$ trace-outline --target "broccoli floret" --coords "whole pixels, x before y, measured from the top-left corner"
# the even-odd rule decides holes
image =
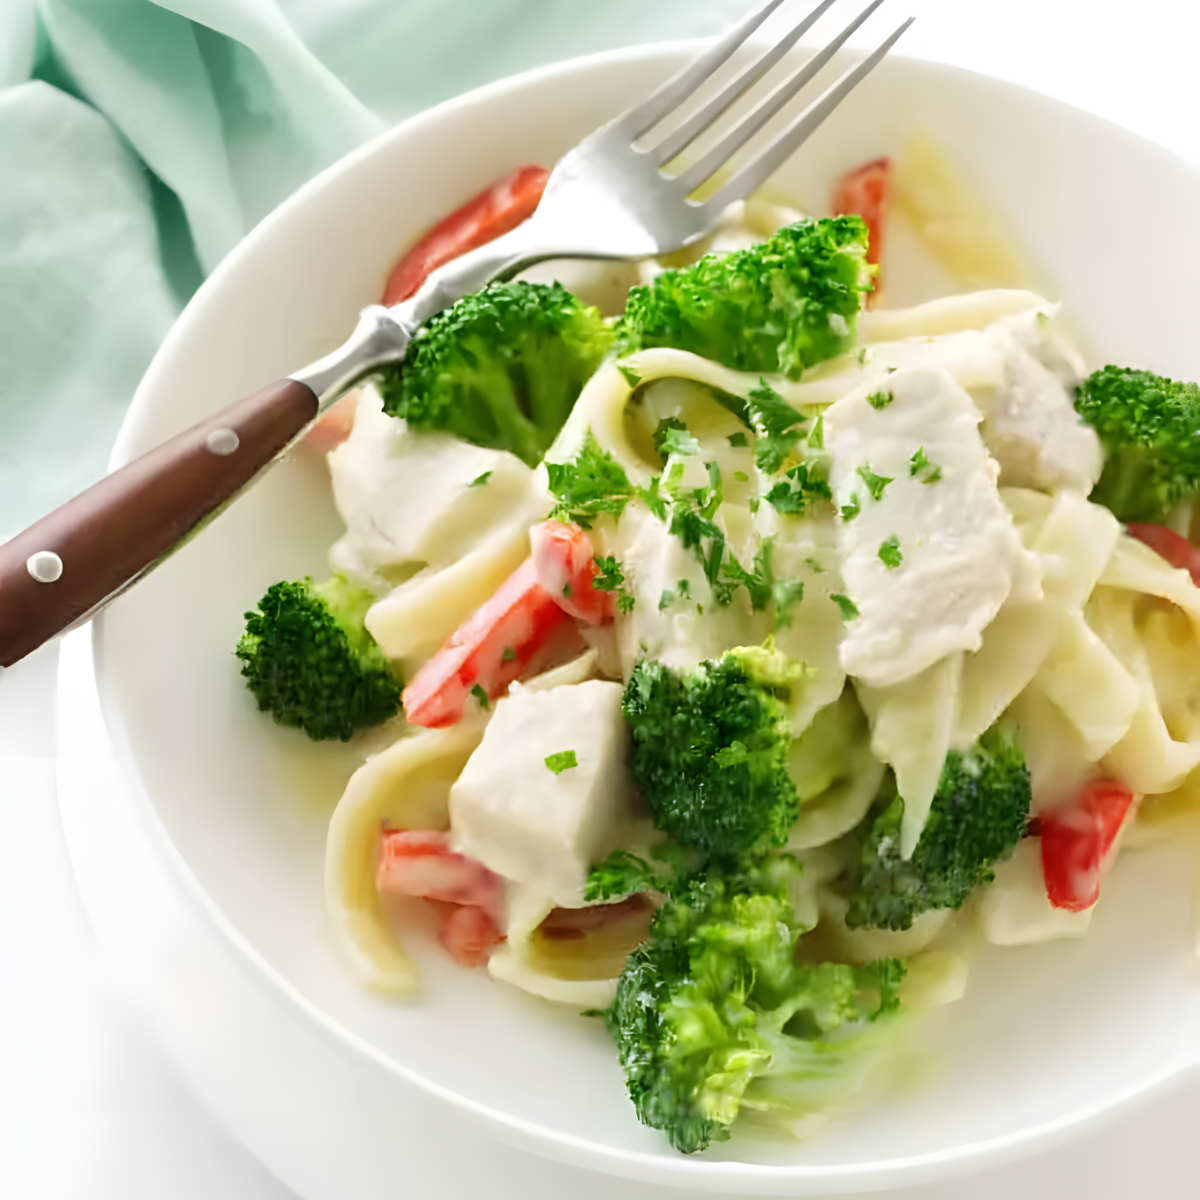
[[[1096,429],[1106,454],[1104,468],[1090,499],[1109,508],[1120,520],[1162,523],[1179,502],[1200,492],[1200,385],[1166,379],[1146,371],[1107,366],[1093,374],[1077,389],[1076,408],[1085,421]]]
[[[356,731],[384,721],[398,712],[402,687],[386,658],[364,627],[363,618],[374,596],[344,579],[336,577],[318,586],[311,581],[274,583],[265,593],[256,610],[245,613],[246,628],[236,647],[242,673],[261,710],[270,712],[279,724],[298,727],[314,739],[349,739]]]
[[[1009,857],[1025,830],[1031,798],[1030,778],[1022,752],[1012,734],[993,727],[966,753],[952,752],[947,756],[925,826],[912,856],[906,860],[900,855],[900,830],[905,804],[891,783],[860,830],[862,841],[854,886],[845,920],[848,926],[902,930],[910,928],[917,915],[935,908],[959,908],[973,888],[994,880],[992,865]]]
[[[675,1149],[689,1154],[725,1138],[742,1107],[786,1121],[827,1105],[846,1085],[848,1077],[879,1039],[877,1031],[846,1031],[834,1040],[826,1035],[894,1009],[903,967],[893,959],[858,967],[836,963],[797,962],[796,947],[802,932],[790,903],[800,864],[785,854],[722,873],[713,870],[688,882],[656,912],[648,937],[628,958],[606,1018],[639,1120],[664,1132]]]
[[[782,229],[762,244],[724,255],[708,255],[689,267],[662,272],[649,285],[632,288],[619,326],[618,349],[624,355],[647,347],[666,346],[692,351],[739,370],[799,376],[804,368],[843,352],[854,343],[862,295],[871,288],[872,268],[866,263],[867,227],[859,216],[802,221]]]
[[[712,855],[730,857],[782,844],[799,812],[799,797],[787,769],[790,738],[788,703],[792,690],[808,677],[808,669],[777,652],[745,647],[682,672],[648,659],[636,664],[621,705],[632,734],[631,769],[655,816],[656,824],[680,843]]]
[[[441,430],[481,446],[511,451],[531,466],[538,463],[565,421],[581,389],[612,344],[613,332],[598,310],[585,306],[559,283],[547,285],[515,281],[490,284],[433,317],[413,340],[401,365],[384,370],[378,381],[385,411],[422,430]]]

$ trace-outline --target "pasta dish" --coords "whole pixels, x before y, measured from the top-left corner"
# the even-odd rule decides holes
[[[349,781],[329,824],[325,882],[331,919],[366,984],[402,995],[418,982],[405,946],[414,903],[431,908],[443,946],[461,963],[608,1027],[637,1117],[689,1154],[725,1137],[743,1116],[799,1133],[871,1086],[921,1014],[961,997],[974,943],[1009,945],[1084,934],[1117,853],[1192,804],[1200,755],[1200,554],[1187,540],[1200,479],[1200,390],[1139,369],[1086,363],[1055,301],[1022,287],[988,287],[893,309],[878,284],[891,165],[882,159],[838,181],[833,216],[816,219],[759,199],[735,207],[707,243],[664,263],[564,265],[556,279],[493,284],[433,319],[401,367],[368,382],[324,429],[334,498],[346,529],[331,551],[332,579],[276,584],[250,614],[237,655],[259,707],[314,737],[349,738],[374,725],[372,752]],[[421,244],[424,255],[452,237],[468,205]]]

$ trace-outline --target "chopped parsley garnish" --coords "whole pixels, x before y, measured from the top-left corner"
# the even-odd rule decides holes
[[[593,587],[599,590],[610,591],[620,590],[624,582],[624,578],[622,565],[615,557],[616,556],[595,556],[593,560],[599,572],[592,580]]]
[[[728,442],[731,447],[740,448],[748,446],[748,438],[746,433],[742,432],[738,432],[728,436]]]
[[[668,530],[680,539],[686,549],[692,550],[701,566],[719,605],[728,606],[739,587],[745,587],[755,610],[765,607],[770,598],[769,542],[760,547],[753,566],[746,567],[727,551],[725,534],[713,519],[723,500],[720,471],[717,463],[707,463],[710,485],[706,488],[696,488],[675,496]]]
[[[881,498],[888,484],[893,481],[893,477],[887,477],[874,473],[869,465],[865,464],[857,468],[857,473],[866,486],[872,499],[878,502]]]
[[[744,471],[740,470],[733,472],[732,477],[734,481],[742,483],[749,482],[749,475]]]
[[[804,560],[806,564],[814,573],[819,574],[824,573],[826,569],[816,558],[809,556]]]
[[[593,588],[603,591],[617,592],[616,604],[619,612],[628,613],[635,607],[635,598],[624,586],[624,578],[622,565],[615,557],[611,556],[595,556],[594,561],[599,573],[592,580]]]
[[[797,515],[805,513],[815,500],[829,500],[833,496],[828,482],[816,475],[809,464],[802,463],[787,471],[784,478],[774,485],[765,495],[765,499],[782,514]]]
[[[725,550],[725,537],[723,531],[712,521],[710,503],[696,501],[697,494],[704,495],[704,489],[697,489],[691,495],[696,507],[689,507],[686,499],[681,498],[674,506],[668,530],[680,539],[685,548],[694,552],[710,583],[715,583],[719,576]]]
[[[562,596],[569,598],[572,594],[572,587],[569,581],[563,584],[562,591]]]
[[[673,603],[676,598],[675,592],[670,589],[664,589],[660,596],[658,604],[658,611],[663,612]]]
[[[514,647],[510,645],[503,648],[501,656],[501,661],[505,663],[514,661],[516,657],[516,652]]]
[[[866,347],[861,347],[857,353],[857,361],[859,365],[866,365],[868,358],[868,352]]]
[[[922,483],[933,484],[940,480],[942,476],[942,468],[934,464],[927,458],[924,448],[920,447],[909,459],[910,477],[918,478]]]
[[[659,421],[653,436],[653,442],[656,452],[664,459],[673,454],[685,456],[696,455],[700,450],[700,444],[689,432],[683,421],[674,417],[669,417]]]
[[[667,513],[666,499],[660,490],[661,476],[654,475],[650,480],[646,487],[640,487],[636,489],[636,494],[643,502],[651,513],[657,518],[665,521]]]
[[[801,436],[800,427],[806,419],[761,378],[759,384],[748,393],[746,407],[748,416],[758,434],[755,452],[756,462],[761,469],[769,473],[777,471],[790,455]]]
[[[690,598],[690,581],[684,578],[677,581],[675,590],[680,597],[685,599]]]
[[[791,609],[802,600],[804,592],[804,582],[798,579],[780,579],[773,582],[772,595],[775,611],[775,625],[777,629],[786,628],[791,622]]]
[[[823,412],[818,415],[808,438],[808,444],[810,448],[818,450],[823,449]]]
[[[490,700],[487,693],[481,685],[477,683],[470,688],[470,695],[475,698],[478,703],[480,708],[486,710],[490,708]]]
[[[637,388],[642,381],[640,375],[630,367],[621,364],[617,364],[617,369],[631,389],[632,388]]]
[[[889,406],[894,400],[894,393],[880,390],[867,395],[867,399],[872,408],[879,410]]]
[[[849,521],[858,515],[861,510],[861,505],[857,492],[851,494],[849,501],[840,508],[840,516],[843,521]]]
[[[488,482],[492,473],[491,469],[482,473],[470,482],[467,486],[472,488],[486,485]]]
[[[569,769],[577,767],[578,763],[576,752],[572,749],[558,752],[546,756],[544,760],[546,766],[553,774],[558,775]]]
[[[843,619],[848,621],[856,618],[860,615],[857,607],[851,599],[843,594],[835,593],[830,595],[830,598],[840,610]]]
[[[720,565],[718,579],[712,581],[714,596],[720,606],[729,606],[739,586],[745,588],[753,611],[759,611],[767,607],[773,598],[775,580],[772,564],[773,542],[768,538],[763,541],[759,547],[751,567],[747,568],[732,554],[728,555]]]
[[[549,516],[569,521],[589,530],[598,516],[607,513],[619,518],[629,500],[634,496],[634,490],[624,470],[611,454],[601,448],[593,432],[589,429],[575,458],[565,463],[546,463],[549,488],[557,501]]]
[[[900,566],[903,558],[897,535],[893,534],[879,545],[878,552],[878,557],[888,569],[894,569]]]

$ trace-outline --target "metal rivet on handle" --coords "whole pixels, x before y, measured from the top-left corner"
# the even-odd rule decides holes
[[[51,551],[39,551],[29,556],[26,562],[26,567],[29,574],[35,581],[42,583],[52,583],[58,581],[63,573],[63,563],[59,555]]]
[[[232,454],[238,449],[240,442],[238,434],[231,428],[218,428],[210,432],[206,438],[206,447],[212,454],[220,456],[227,456]]]

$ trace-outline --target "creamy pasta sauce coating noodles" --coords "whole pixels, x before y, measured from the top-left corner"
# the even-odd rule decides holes
[[[566,464],[590,441],[619,465],[630,487],[622,512],[598,515],[589,531],[596,555],[617,560],[629,600],[608,629],[585,630],[592,649],[570,665],[524,683],[451,729],[414,731],[365,763],[350,781],[330,825],[325,888],[335,924],[368,982],[391,993],[410,989],[416,976],[375,889],[381,829],[449,829],[449,845],[501,877],[501,946],[489,959],[493,976],[543,999],[581,1008],[608,1004],[625,955],[645,933],[646,913],[613,909],[613,920],[580,919],[588,871],[613,849],[644,854],[658,836],[632,777],[620,694],[641,657],[681,670],[764,641],[807,668],[788,701],[799,811],[787,843],[805,867],[796,906],[835,953],[855,963],[893,954],[910,960],[909,1003],[934,1005],[960,995],[971,935],[1005,946],[1085,933],[1093,909],[1070,913],[1048,902],[1035,839],[1026,838],[963,909],[928,912],[905,931],[847,929],[842,887],[847,841],[891,779],[904,804],[898,847],[909,856],[921,839],[947,755],[965,752],[1002,718],[1017,728],[1032,782],[1034,820],[1056,811],[1087,781],[1108,776],[1122,780],[1148,811],[1195,786],[1200,748],[1200,593],[1189,577],[1130,536],[1110,512],[1087,498],[1102,469],[1100,443],[1072,405],[1085,363],[1058,326],[1058,306],[1031,291],[994,289],[861,316],[858,348],[792,378],[738,371],[680,349],[647,349],[597,368],[546,458]],[[334,565],[379,593],[365,623],[382,648],[411,674],[529,555],[529,531],[553,506],[548,470],[441,434],[418,433],[386,415],[368,385],[349,440],[330,456],[335,498],[348,530],[332,551]],[[763,466],[746,406],[763,386],[804,418],[792,450],[822,464],[830,496],[806,507],[767,500],[782,475]],[[677,497],[721,494],[707,518],[729,556],[744,566],[769,559],[775,585],[792,584],[762,606],[746,586],[728,590],[646,494],[669,479]],[[734,213],[715,238],[717,250],[752,244],[797,214],[761,205]],[[657,453],[653,439],[665,421],[687,431],[685,447]]]

